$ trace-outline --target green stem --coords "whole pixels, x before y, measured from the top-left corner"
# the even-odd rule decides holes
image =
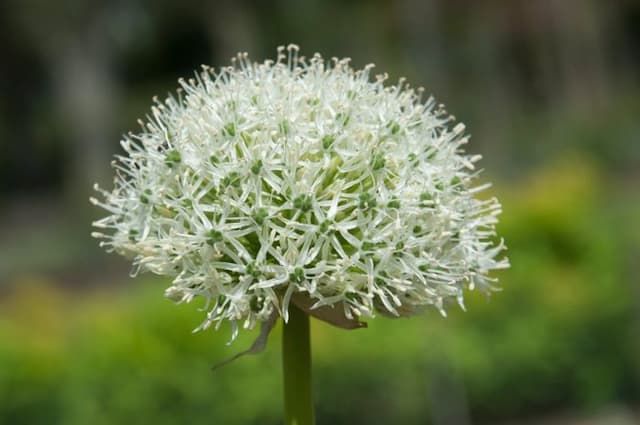
[[[283,361],[284,395],[285,425],[314,425],[314,421],[311,378],[311,362],[310,339],[309,316],[293,304],[289,304],[289,314],[288,323],[283,324],[282,355]]]

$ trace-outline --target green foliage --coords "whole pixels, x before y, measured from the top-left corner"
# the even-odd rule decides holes
[[[640,233],[619,226],[640,213],[640,200],[620,199],[616,193],[603,193],[604,179],[586,163],[577,161],[555,166],[514,186],[495,189],[505,206],[499,231],[506,238],[513,267],[499,275],[503,289],[488,301],[480,294],[467,296],[467,313],[450,308],[450,317],[443,320],[435,310],[410,319],[394,320],[378,317],[367,330],[345,331],[316,322],[313,326],[314,377],[319,423],[346,424],[396,423],[424,424],[437,408],[468,409],[474,420],[483,421],[528,415],[540,409],[595,408],[611,402],[637,402],[640,397],[638,375],[637,312],[639,301],[634,297],[631,276],[633,264],[629,253],[640,244]],[[230,329],[189,333],[200,322],[201,314],[194,305],[175,305],[161,296],[166,282],[147,277],[110,292],[88,293],[79,300],[76,292],[66,292],[48,284],[23,283],[0,301],[0,423],[23,424],[205,423],[236,424],[276,424],[281,421],[280,328],[276,329],[264,354],[244,358],[212,373],[209,366],[251,344],[251,335],[244,335],[229,348]]]

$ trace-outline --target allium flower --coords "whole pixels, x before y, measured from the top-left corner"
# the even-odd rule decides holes
[[[386,74],[370,79],[371,64],[360,70],[351,69],[348,59],[326,61],[316,53],[310,60],[298,55],[297,46],[279,49],[277,60],[256,64],[240,53],[231,66],[215,72],[207,66],[190,81],[181,81],[178,95],[156,103],[139,133],[127,135],[121,143],[126,154],[113,161],[116,175],[111,193],[97,188],[104,199],[91,199],[110,214],[94,224],[103,247],[133,257],[135,268],[174,277],[166,296],[186,303],[199,296],[206,300],[208,314],[200,329],[225,320],[240,323],[249,328],[278,314],[286,319],[291,301],[307,311],[344,326],[375,315],[407,316],[430,304],[443,313],[449,298],[463,305],[463,289],[492,290],[490,270],[508,267],[508,260],[497,258],[505,245],[496,239],[494,228],[501,207],[496,199],[475,198],[487,185],[475,186],[477,156],[466,155],[461,148],[467,141],[462,123],[452,127],[453,118],[431,98],[421,101],[422,89],[413,90],[401,80],[396,86],[385,86]]]

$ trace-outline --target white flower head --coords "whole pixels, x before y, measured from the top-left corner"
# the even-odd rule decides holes
[[[142,269],[174,278],[166,293],[172,299],[188,302],[197,297],[206,299],[208,314],[200,329],[225,320],[251,328],[278,313],[286,319],[290,301],[305,307],[309,313],[330,309],[348,320],[372,317],[377,312],[392,316],[407,316],[428,304],[443,312],[449,298],[462,304],[464,288],[491,291],[494,278],[487,276],[491,270],[508,267],[507,259],[498,258],[505,245],[497,239],[494,228],[501,207],[496,199],[476,199],[476,194],[488,185],[475,186],[477,156],[466,155],[461,148],[467,141],[462,123],[452,126],[453,118],[430,98],[422,102],[422,89],[413,90],[401,80],[396,86],[385,86],[386,75],[370,77],[371,64],[360,70],[351,69],[348,59],[325,61],[318,53],[309,59],[299,56],[297,46],[279,48],[276,62],[252,63],[244,53],[233,60],[233,66],[216,71],[206,66],[189,81],[181,81],[177,96],[156,102],[138,134],[128,134],[121,143],[125,153],[113,162],[116,174],[112,192],[98,189],[102,199],[91,199],[110,214],[94,223],[103,248],[134,258],[134,273]]]

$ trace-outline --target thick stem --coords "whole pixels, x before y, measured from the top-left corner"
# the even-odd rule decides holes
[[[283,361],[284,395],[285,425],[314,425],[314,421],[311,376],[311,362],[310,339],[309,316],[294,305],[290,303],[288,323],[283,324],[282,355]]]

